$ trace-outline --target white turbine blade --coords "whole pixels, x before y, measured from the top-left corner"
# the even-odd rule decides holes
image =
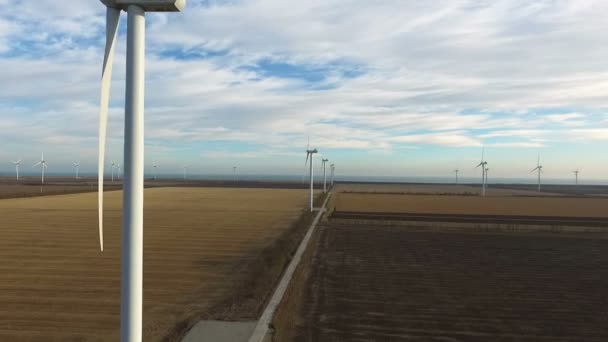
[[[310,154],[307,152],[305,163],[304,167],[305,166],[307,166],[309,157]]]
[[[531,170],[531,172],[533,172],[537,170],[539,168],[537,167]]]
[[[107,7],[106,20],[106,42],[102,72],[101,83],[100,105],[99,124],[99,144],[98,167],[98,206],[99,228],[99,239],[101,252],[103,250],[103,184],[105,156],[105,149],[109,103],[110,99],[110,92],[112,71],[112,67],[114,56],[115,44],[120,16],[120,10],[115,8]]]
[[[47,166],[46,162],[42,163],[42,164],[45,169],[48,168],[48,164]]]
[[[42,162],[41,161],[37,163],[32,166],[35,167],[41,164]]]

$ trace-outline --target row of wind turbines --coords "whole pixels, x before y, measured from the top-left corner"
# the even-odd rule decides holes
[[[44,157],[44,153],[42,153],[41,158],[37,163],[33,165],[33,168],[40,166],[41,168],[41,184],[44,185],[44,181],[45,171],[48,167],[48,165]],[[121,167],[119,163],[112,161],[111,166],[111,181],[114,182],[114,170],[117,169],[117,178],[120,179],[121,171]],[[20,177],[20,167],[22,163],[22,159],[20,158],[15,161],[11,161],[15,166],[16,176],[16,180],[19,181]],[[80,161],[74,161],[72,163],[74,174],[74,179],[80,179],[79,173]]]
[[[481,162],[474,168],[481,167],[482,173],[482,196],[485,196],[487,187],[488,175],[489,170],[487,161],[484,157],[485,153],[485,148],[482,148]],[[543,167],[540,162],[540,153],[537,159],[537,166],[529,172],[537,172],[537,191],[540,192],[541,190],[541,174],[543,174]],[[580,171],[578,169],[572,171],[575,176],[575,184],[579,185],[578,184],[578,176]],[[458,179],[459,169],[455,169],[453,172],[455,173],[455,183],[458,184]]]
[[[305,168],[308,164],[309,168],[310,194],[310,212],[314,212],[314,166],[313,168],[314,160],[314,155],[320,152],[315,148],[311,150],[310,145],[308,142],[306,150]],[[329,159],[321,157],[321,160],[323,172],[323,193],[327,193],[327,167]],[[330,186],[333,187],[334,183],[335,168],[335,164],[331,163],[330,165]]]

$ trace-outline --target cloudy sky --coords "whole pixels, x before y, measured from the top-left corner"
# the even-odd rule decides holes
[[[445,176],[458,167],[463,176],[477,176],[476,166],[484,144],[492,175],[499,177],[530,177],[539,152],[548,178],[568,178],[577,166],[584,178],[608,178],[608,2],[603,0],[544,1],[514,0],[379,1],[359,0],[319,0],[297,1],[273,0],[188,0],[187,9],[183,14],[149,14],[147,18],[146,103],[146,163],[156,159],[164,172],[179,172],[179,166],[188,163],[196,173],[224,173],[237,164],[243,173],[302,174],[308,135],[312,145],[337,164],[340,175]],[[51,171],[69,170],[70,160],[81,160],[83,171],[92,171],[96,164],[99,86],[104,39],[105,8],[98,0],[70,1],[69,7],[61,8],[52,0],[22,0],[15,8],[14,1],[0,0],[0,171],[11,171],[10,159],[23,158],[27,172],[43,150]],[[123,14],[115,62],[109,130],[108,159],[122,159],[126,18]]]

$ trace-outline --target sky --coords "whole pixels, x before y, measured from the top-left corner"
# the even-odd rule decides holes
[[[581,179],[606,179],[608,170],[608,2],[603,0],[470,0],[422,1],[317,0],[301,1],[269,0],[188,0],[185,13],[147,14],[145,157],[148,173],[156,160],[160,173],[178,173],[184,164],[190,165],[191,173],[231,173],[235,164],[243,174],[303,174],[306,144],[318,148],[317,165],[322,155],[336,164],[336,175],[397,176],[450,176],[457,167],[463,177],[476,176],[483,145],[493,177],[531,178],[539,153],[547,178],[573,178],[572,170],[579,168]],[[22,0],[14,11],[14,1],[0,1],[0,171],[13,171],[11,160],[23,159],[22,169],[29,173],[43,151],[51,172],[69,172],[73,160],[81,161],[81,172],[92,172],[96,167],[100,78],[105,38],[105,7],[97,0],[71,1],[68,8],[60,8],[55,0]],[[121,162],[123,146],[126,14],[122,17],[114,67],[106,160]]]

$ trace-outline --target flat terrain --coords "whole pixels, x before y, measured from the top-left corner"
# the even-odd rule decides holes
[[[395,184],[385,183],[341,183],[336,185],[336,192],[381,193],[414,194],[433,194],[456,195],[481,195],[481,184],[417,184],[399,183]],[[510,187],[506,186],[496,187],[491,183],[486,190],[486,195],[493,197],[516,196],[560,196],[559,187],[552,187],[556,192],[545,191],[539,192],[529,186],[518,186]],[[578,190],[579,195],[584,194],[584,190]],[[565,188],[570,188],[567,186],[561,186]]]
[[[582,197],[546,197],[506,196],[496,197],[464,196],[414,195],[388,194],[382,194],[336,193],[330,206],[337,211],[403,213],[493,215],[540,216],[589,217],[608,217],[608,198]]]
[[[114,191],[105,193],[105,251],[100,253],[98,243],[96,197],[95,193],[0,200],[0,341],[118,341],[119,331],[121,204],[122,192]],[[209,309],[231,297],[238,287],[237,278],[248,271],[243,269],[250,261],[259,259],[261,251],[287,232],[301,214],[306,202],[307,191],[300,190],[196,188],[156,188],[145,190],[144,271],[144,341],[159,341],[195,318],[205,317]]]
[[[351,224],[329,221],[322,226],[308,266],[304,271],[308,275],[304,283],[291,290],[299,295],[282,304],[291,308],[290,317],[277,319],[280,341],[473,341],[477,342],[530,341],[608,341],[608,241],[607,234],[491,233],[417,230],[413,228],[366,224]],[[281,332],[281,321],[292,325],[292,329]]]
[[[45,177],[45,184],[41,186],[41,181],[40,177],[23,177],[17,182],[14,177],[0,176],[0,198],[20,198],[73,193],[77,193],[97,191],[97,177],[83,177],[76,179],[69,177]],[[234,188],[255,188],[278,189],[307,189],[308,185],[301,182],[259,181],[238,180],[240,181],[224,180],[172,179],[164,178],[156,180],[147,177],[144,183],[146,188],[157,187],[211,187]],[[106,178],[104,182],[104,190],[118,190],[122,188],[122,180],[115,178],[115,182],[111,182],[110,178]],[[315,188],[320,189],[322,184],[315,184]]]

